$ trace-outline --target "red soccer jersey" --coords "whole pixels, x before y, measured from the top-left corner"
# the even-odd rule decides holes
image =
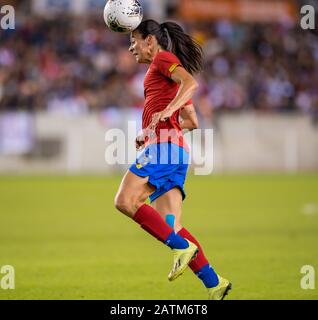
[[[153,114],[161,111],[166,108],[175,97],[179,89],[179,85],[171,79],[171,75],[175,68],[182,65],[180,61],[173,53],[166,51],[162,51],[157,54],[150,65],[144,80],[144,89],[145,101],[142,119],[142,125],[143,129],[147,128],[151,122]],[[164,122],[159,122],[156,127],[156,142],[165,142],[170,141],[180,146],[187,147],[183,137],[179,122],[179,110],[177,110],[169,119]],[[170,135],[162,134],[160,136],[160,131],[163,133],[170,130]],[[191,100],[186,104],[192,104]]]

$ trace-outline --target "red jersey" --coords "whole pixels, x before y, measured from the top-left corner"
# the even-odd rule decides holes
[[[153,114],[164,110],[175,97],[179,89],[179,85],[171,79],[171,74],[178,66],[182,66],[181,62],[173,53],[166,51],[157,53],[150,65],[144,80],[144,89],[145,101],[142,119],[142,128],[146,129],[151,122]],[[163,122],[158,122],[156,129],[156,142],[165,142],[170,141],[180,146],[188,148],[184,140],[181,128],[179,122],[179,110],[176,110],[170,118]],[[169,131],[169,136],[163,133]],[[186,104],[192,104],[191,100]],[[172,136],[170,132],[174,132]],[[149,143],[153,143],[150,140]]]

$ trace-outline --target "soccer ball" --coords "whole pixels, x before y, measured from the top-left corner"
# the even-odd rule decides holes
[[[122,33],[129,33],[138,27],[142,20],[143,16],[143,10],[141,4],[136,0],[108,0],[105,6],[104,11],[104,19],[106,24],[112,31]]]

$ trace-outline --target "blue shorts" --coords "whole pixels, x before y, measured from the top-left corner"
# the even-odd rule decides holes
[[[181,191],[183,199],[185,199],[184,184],[188,167],[189,159],[189,153],[184,148],[169,142],[163,142],[165,143],[152,144],[147,147],[137,159],[135,163],[128,169],[139,177],[149,177],[148,182],[157,189],[149,196],[151,202],[170,190],[176,187]]]

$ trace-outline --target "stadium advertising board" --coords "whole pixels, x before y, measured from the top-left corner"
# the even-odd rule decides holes
[[[181,16],[184,20],[191,21],[207,21],[217,19],[230,19],[244,21],[270,22],[271,21],[291,21],[295,22],[297,17],[295,5],[291,2],[286,0],[279,1],[273,0],[245,1],[239,0],[191,0],[193,1],[181,0],[178,8]]]

